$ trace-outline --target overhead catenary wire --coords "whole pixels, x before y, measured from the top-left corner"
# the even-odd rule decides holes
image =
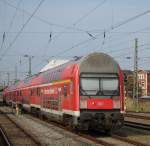
[[[122,22],[115,25],[111,27],[106,30],[105,31],[105,36],[106,38],[106,33],[110,32],[110,31],[118,28],[122,26],[127,24],[128,23],[137,19],[149,13],[150,13],[150,10],[146,10],[148,11],[145,11],[137,15],[131,17]],[[61,52],[56,54],[56,56],[61,55],[59,54],[63,54],[71,50],[77,46],[79,46],[81,44],[87,43],[87,41],[90,41],[94,39],[89,39],[84,41],[83,41],[77,44],[76,44],[73,46],[69,48],[64,50],[65,51],[61,51]],[[95,38],[97,39],[96,36]],[[102,33],[101,35],[103,35]],[[55,58],[55,55],[54,56]]]
[[[121,54],[113,57],[117,58],[121,58],[126,56],[124,55],[129,55],[130,53],[131,52],[126,52],[123,54]],[[147,48],[143,48],[139,49],[139,53],[140,52],[147,50],[150,50],[150,47],[145,47]]]
[[[128,19],[124,21],[124,24],[123,22],[110,28],[110,30],[113,29],[117,28],[125,24],[138,18],[150,12],[148,11],[145,12],[138,15]],[[49,24],[51,25],[55,25],[56,24]],[[56,23],[57,26],[61,26],[62,25],[57,25]],[[64,27],[67,28],[68,28],[68,27]],[[8,5],[8,2],[7,3]],[[10,5],[10,4],[9,3],[9,5]],[[11,6],[12,6],[12,5],[11,4]],[[23,9],[23,11],[24,11],[24,10]],[[25,10],[25,12],[26,12],[26,11]],[[28,13],[28,12],[27,11],[27,13]],[[37,16],[36,17],[37,19]],[[38,16],[38,18],[39,18],[39,17]],[[133,18],[134,18],[134,19],[133,20]],[[40,20],[41,20],[41,19],[40,18]],[[44,19],[44,21],[45,21],[45,20]],[[69,28],[70,28],[71,27],[69,27]]]
[[[7,36],[7,32],[10,32],[12,26],[17,13],[18,8],[20,4],[22,1],[23,0],[19,0],[17,6],[17,8],[10,22],[10,24],[8,28],[8,31],[3,33],[3,38],[1,46],[0,51],[2,51],[3,45],[5,41]]]
[[[140,30],[132,31],[132,32],[127,32],[127,33],[138,33],[144,30],[143,30],[150,29],[150,26],[147,27],[144,27],[145,28],[139,29]],[[121,45],[125,43],[128,42],[129,40],[126,40],[126,41],[122,41],[122,42],[120,42],[113,45],[113,47]],[[23,33],[35,33],[36,34],[36,33],[49,33],[49,32],[23,32]],[[4,55],[10,57],[10,56],[23,56],[23,55]],[[63,32],[63,33],[73,33],[73,32]],[[10,33],[18,33],[18,32],[10,32]],[[113,53],[116,52],[119,50],[113,51]],[[119,33],[119,32],[113,32],[113,33]],[[54,32],[54,33],[59,33],[59,32]],[[82,32],[77,32],[77,33],[82,33]],[[119,49],[121,52],[123,49],[122,50],[121,49]],[[52,57],[52,56],[47,56],[47,57]],[[133,41],[134,39],[131,40],[129,41]],[[45,58],[43,56],[40,57]],[[99,45],[96,45],[96,46],[99,46]],[[96,47],[95,47],[95,50],[96,50]],[[0,32],[1,34],[2,32]],[[7,31],[6,33],[8,33]],[[39,57],[38,55],[37,57]],[[112,47],[112,44],[111,47]],[[61,33],[61,32],[60,32]],[[51,34],[51,33],[50,33]],[[128,34],[129,35],[129,34]],[[51,38],[51,37],[50,37]],[[95,39],[95,38],[94,38]],[[50,39],[51,40],[51,39]],[[109,53],[109,52],[108,53]],[[45,55],[44,55],[45,56]]]
[[[143,13],[137,15],[133,17],[131,17],[128,19],[127,20],[129,21],[124,20],[126,21],[123,21],[127,23],[122,23],[118,25],[114,25],[116,26],[112,28],[113,27],[111,27],[106,30],[105,31],[105,36],[106,38],[106,33],[111,31],[112,30],[116,29],[122,26],[123,25],[124,25],[134,20],[147,14],[148,13],[150,12],[148,11],[144,12],[146,13],[141,12]],[[69,48],[62,51],[61,51],[53,56],[53,57],[57,57],[62,55],[67,52],[70,51],[75,48],[79,46],[89,42],[89,41],[96,40],[92,38],[89,39],[87,39],[80,42]],[[95,37],[97,40],[99,36],[104,35],[104,33],[102,33],[97,35]],[[133,18],[135,19],[130,19]]]
[[[131,40],[128,39],[124,41],[120,41],[112,45],[111,43],[111,48],[113,48],[113,47],[117,47],[128,42],[131,42],[134,41],[135,39],[130,39]],[[130,35],[131,33],[136,34],[136,33],[139,33],[145,30],[147,30],[150,29],[150,26],[148,26],[131,32],[126,32],[127,37],[128,35]],[[105,45],[105,49],[107,49],[108,48],[108,45]],[[116,32],[111,32],[111,33],[116,33]],[[109,40],[107,40],[107,43],[108,41],[110,42]],[[95,50],[99,47],[95,48]],[[118,33],[118,32],[117,32]],[[113,34],[114,35],[114,34]],[[109,37],[110,38],[110,37]],[[108,39],[108,38],[107,38]],[[115,51],[114,51],[115,52]]]
[[[137,63],[139,64],[137,65],[141,68],[143,68],[143,65],[148,65],[146,64],[150,65],[149,64],[150,60],[146,60],[142,62]],[[130,64],[128,67],[129,68],[133,68],[135,66]],[[149,67],[150,67],[150,66],[149,66]]]
[[[98,8],[104,4],[107,0],[103,0],[102,2],[97,5],[89,11],[84,15],[82,16],[73,23],[74,26],[78,24],[78,23],[84,19],[90,14],[96,10]],[[90,34],[92,33],[88,31],[83,32],[86,33],[87,33],[89,37],[94,38],[92,39],[96,39],[94,35]],[[55,39],[61,36],[61,35],[62,34],[63,34],[63,32],[61,33],[60,31],[61,34],[56,36],[53,38]],[[46,49],[44,51],[46,54]],[[49,42],[48,43],[46,46],[48,46]]]
[[[15,72],[12,70],[0,70],[0,73],[6,73],[10,72],[11,74]],[[18,71],[18,73],[27,73],[27,71]]]
[[[0,48],[0,52],[2,50],[4,42],[5,42],[6,34],[7,33],[3,32],[2,39],[1,47]]]
[[[129,18],[124,21],[121,22],[112,26],[112,29],[115,29],[130,22],[137,19],[138,18],[139,18],[149,13],[150,13],[150,10],[147,10],[139,14]]]
[[[8,53],[7,52],[12,46],[16,41],[22,32],[23,30],[32,18],[37,11],[45,0],[41,0],[33,12],[24,24],[21,28],[20,30],[16,35],[13,40],[5,50],[2,54],[0,59],[1,61],[2,57],[6,54],[4,53]]]
[[[58,24],[50,22],[49,21],[38,16],[33,16],[34,18],[48,25],[53,26],[60,27],[66,29],[71,29],[77,31],[81,31],[89,35],[91,33],[88,34],[86,30],[81,29],[71,26],[67,26],[60,24]],[[11,4],[5,0],[5,3],[9,6],[16,9],[18,8],[17,7]],[[18,9],[19,10],[27,14],[28,15],[32,15],[27,11],[23,9],[19,8]],[[53,39],[58,37],[59,36],[55,36],[54,38],[53,36]],[[49,42],[48,42],[46,46],[48,46]]]
[[[97,7],[95,7],[89,11],[87,12],[89,13],[87,13],[75,21],[72,25],[74,25],[74,26],[86,17],[93,12],[98,8],[104,4],[107,0],[103,0],[102,2],[97,5],[95,6]],[[86,33],[90,38],[95,39],[97,38],[92,34],[90,33],[92,32],[86,31],[84,33]],[[60,37],[63,33],[64,32],[59,32],[62,33],[57,35],[53,38],[56,39],[57,37],[57,40],[59,36]],[[45,48],[47,48],[49,44],[49,41],[50,43],[52,39],[51,38],[53,37],[50,36],[50,42],[49,40]],[[46,49],[44,49],[44,54],[42,55],[45,55],[46,51]],[[83,30],[82,32],[83,34]],[[51,36],[51,33],[50,34]]]
[[[128,47],[125,48],[121,49],[123,48],[115,50],[111,51],[113,50],[106,52],[109,53],[115,53],[119,51],[122,51],[128,49],[132,49],[134,47],[129,47],[127,48]],[[145,43],[147,44],[143,44],[139,45],[139,47],[150,46],[150,43]],[[142,50],[144,49],[139,49]]]
[[[115,35],[120,34],[128,34],[126,35],[141,33],[141,34],[145,34],[148,33],[149,35],[150,31],[138,31],[140,32],[132,31],[115,31],[113,32],[109,32],[109,33],[114,35],[117,34]],[[47,34],[45,35],[52,33],[48,31],[25,31],[27,32],[22,32],[22,34],[33,34],[31,35],[36,34],[34,35],[41,34]],[[59,34],[81,34],[86,32],[81,32],[67,31],[53,31],[53,34],[54,33]],[[104,33],[104,30],[98,30],[96,31],[92,30],[94,31],[90,30],[87,30],[88,33]],[[19,32],[17,31],[4,31],[6,32],[5,33],[9,34],[15,34]],[[4,32],[1,31],[0,32],[0,33],[4,33]],[[149,28],[150,30],[150,27]]]
[[[141,13],[135,16],[128,18],[130,19],[126,19],[126,20],[121,22],[117,24],[112,26],[105,31],[105,38],[106,36],[106,32],[108,32],[112,30],[116,29],[132,21],[136,20],[136,19],[141,17],[149,13],[150,11],[150,10],[148,10],[146,11]],[[71,47],[67,49],[65,49],[65,50],[60,52],[53,56],[56,57],[65,53],[75,48],[76,47],[77,47],[84,44],[84,43],[88,43],[86,42],[93,40],[93,37],[92,39],[88,39],[78,43]],[[96,36],[95,38],[97,39]]]
[[[23,0],[19,0],[17,5],[16,8],[14,15],[13,15],[9,25],[7,33],[8,31],[9,33],[13,25],[15,18],[17,14],[18,9],[22,1]]]
[[[57,27],[66,29],[71,30],[85,32],[87,31],[76,27],[63,25],[64,24],[59,24],[51,22],[47,20],[42,17],[36,15],[34,16],[33,17],[33,18],[43,23],[48,25]],[[15,9],[17,9],[17,7],[14,5],[10,3],[6,0],[4,1],[0,1],[0,2],[4,2],[5,3],[9,6]],[[24,14],[26,14],[30,16],[31,14],[31,13],[24,9],[18,8],[18,10],[22,12],[24,12]]]
[[[90,10],[85,14],[78,19],[73,23],[74,26],[78,24],[82,21],[88,16],[92,13],[97,9],[100,7],[104,4],[105,4],[107,0],[104,0],[101,2],[100,3]]]

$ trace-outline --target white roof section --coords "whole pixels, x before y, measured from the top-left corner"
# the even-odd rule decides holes
[[[39,71],[42,72],[43,72],[58,66],[64,64],[70,60],[57,59],[53,59],[55,60],[52,60]]]

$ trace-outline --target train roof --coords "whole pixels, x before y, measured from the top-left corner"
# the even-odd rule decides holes
[[[80,74],[84,72],[88,72],[93,73],[97,72],[100,73],[118,73],[118,63],[110,56],[104,53],[92,53],[84,57],[82,57],[79,61],[78,59],[78,63],[80,68]]]
[[[110,56],[104,53],[99,53],[95,52],[82,57],[77,57],[77,56],[72,59],[73,60],[67,61],[65,62],[56,66],[52,67],[47,70],[34,75],[33,76],[29,78],[29,77],[22,81],[20,81],[17,83],[8,87],[8,90],[12,90],[17,89],[23,87],[27,87],[32,85],[33,86],[39,84],[40,84],[42,79],[41,76],[45,76],[49,75],[50,72],[57,71],[63,69],[68,65],[77,64],[79,67],[79,74],[86,72],[87,73],[93,73],[97,72],[106,73],[118,73],[118,63]]]
[[[43,67],[40,71],[41,72],[43,72],[56,67],[66,63],[67,62],[71,61],[70,60],[62,59],[51,59],[53,60],[49,61],[49,63]]]
[[[93,72],[91,71],[96,70],[96,72],[105,72],[103,73],[108,72],[109,74],[109,72],[113,73],[111,72],[117,73],[118,71],[118,63],[110,56],[104,53],[100,53],[96,52],[95,53],[91,53],[85,56],[81,56],[81,57],[76,56],[72,59],[69,62],[69,60],[59,65],[57,65],[43,72],[44,74],[44,72],[48,72],[52,70],[56,70],[64,67],[68,65],[69,64],[78,64],[80,68],[80,72],[84,72],[82,71],[89,72]]]

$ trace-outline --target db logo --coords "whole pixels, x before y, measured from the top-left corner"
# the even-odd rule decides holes
[[[98,102],[97,105],[99,106],[103,106],[105,104],[102,102]]]
[[[99,106],[103,106],[105,104],[102,102],[92,102],[92,105]]]

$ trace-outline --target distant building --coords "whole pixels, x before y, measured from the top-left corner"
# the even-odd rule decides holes
[[[147,96],[147,71],[141,70],[139,70],[138,73],[138,78],[139,88],[141,91],[141,96]]]
[[[147,96],[150,96],[150,70],[147,74]]]
[[[139,92],[139,96],[150,96],[150,71],[140,70],[138,72],[138,76]],[[126,96],[131,96],[132,98],[133,94],[134,80],[133,75],[134,75],[133,71],[127,70],[125,70],[124,73],[126,77],[125,77],[127,81],[126,81],[127,83],[125,84]]]
[[[133,94],[133,72],[130,70],[123,70],[124,76],[125,90],[125,95],[128,96],[132,96]]]

